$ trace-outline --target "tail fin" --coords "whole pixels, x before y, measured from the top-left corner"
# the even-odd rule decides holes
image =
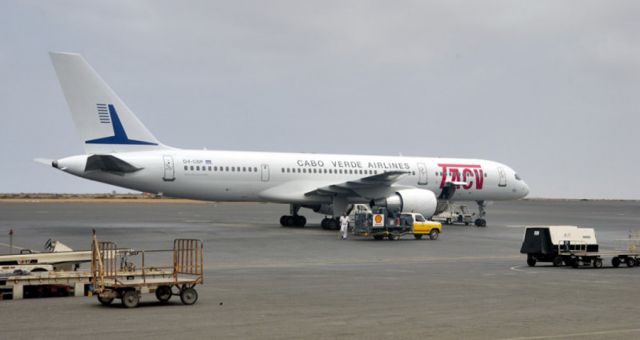
[[[156,148],[166,148],[146,128],[80,54],[50,52],[50,56],[66,99],[71,111],[75,125],[83,140],[86,153],[90,154],[133,151],[148,150]]]

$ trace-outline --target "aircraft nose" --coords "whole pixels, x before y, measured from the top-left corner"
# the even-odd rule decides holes
[[[530,190],[529,191],[529,187],[523,180],[522,185],[523,197],[525,197],[529,194]]]

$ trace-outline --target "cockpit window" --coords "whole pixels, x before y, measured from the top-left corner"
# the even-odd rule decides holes
[[[520,181],[521,180],[522,180],[520,176],[516,173],[517,174],[514,174],[516,180]]]

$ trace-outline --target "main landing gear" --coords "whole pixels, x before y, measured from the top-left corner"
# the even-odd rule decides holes
[[[485,212],[486,205],[485,201],[477,201],[479,213],[479,217],[475,220],[475,225],[478,227],[486,227],[486,220],[485,218],[486,214],[486,210]]]
[[[280,221],[281,226],[286,227],[304,227],[306,224],[306,218],[297,214],[301,206],[299,205],[290,205],[290,211],[291,215],[285,215],[281,216]]]
[[[329,218],[325,217],[321,222],[321,225],[322,229],[327,230],[337,230],[339,229],[338,225],[339,226],[337,219],[333,218]]]

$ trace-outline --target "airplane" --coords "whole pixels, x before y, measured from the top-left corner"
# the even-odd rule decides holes
[[[174,148],[161,143],[142,123],[81,55],[73,53],[51,52],[50,57],[86,153],[54,160],[48,163],[61,171],[87,179],[143,192],[154,193],[170,197],[212,201],[245,201],[289,204],[291,213],[280,218],[280,225],[304,227],[307,219],[298,213],[303,207],[325,215],[321,225],[324,229],[337,229],[337,217],[347,213],[354,204],[368,204],[373,207],[386,207],[390,213],[417,212],[428,218],[445,208],[450,201],[476,201],[480,212],[474,224],[486,227],[486,201],[523,199],[529,192],[529,188],[523,179],[509,166],[494,161],[475,159],[327,154],[192,150]]]

